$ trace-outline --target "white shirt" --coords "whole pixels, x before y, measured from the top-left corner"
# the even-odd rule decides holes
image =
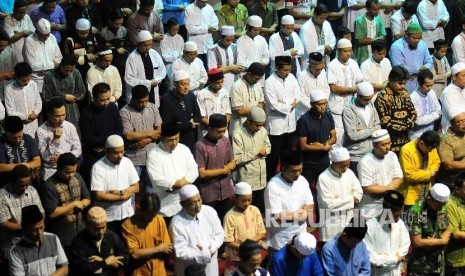
[[[299,176],[299,178],[291,184],[287,183],[282,178],[280,173],[271,179],[265,189],[265,194],[264,196],[267,213],[265,217],[269,218],[273,221],[273,215],[276,215],[284,211],[294,212],[306,205],[310,205],[314,204],[313,198],[307,181],[303,176]],[[306,231],[307,222],[287,222],[288,225],[280,225],[280,222],[274,221],[265,224],[267,228],[268,236],[268,245],[273,248],[279,250],[289,242],[295,234]]]
[[[27,30],[35,33],[35,28],[28,14],[25,14],[22,20],[18,21],[11,15],[7,16],[4,21],[4,29],[8,34],[11,38],[17,32],[21,32]],[[11,45],[16,55],[18,62],[24,61],[22,51],[24,43],[24,38],[22,38],[17,41]]]
[[[418,5],[417,11],[418,19],[422,26],[423,30],[423,39],[427,44],[429,48],[434,48],[433,42],[439,39],[444,39],[444,27],[439,27],[437,26],[440,20],[445,20],[443,21],[449,22],[449,14],[444,4],[443,0],[438,0],[435,4],[428,0],[422,0]]]
[[[271,75],[265,82],[265,108],[267,116],[266,127],[269,135],[280,135],[286,133],[291,133],[295,131],[296,127],[295,109],[292,109],[293,102],[299,100],[300,90],[297,80],[294,75],[290,74],[284,80],[275,74]]]
[[[412,140],[418,138],[425,132],[430,130],[434,130],[434,122],[440,118],[442,113],[441,110],[441,106],[437,98],[434,90],[430,90],[428,93],[424,94],[416,90],[410,96],[416,110],[417,116],[413,130],[410,131],[410,139]]]
[[[184,15],[185,17],[185,25],[187,30],[188,36],[188,41],[192,41],[196,43],[198,47],[198,54],[206,54],[209,48],[213,47],[213,41],[212,34],[208,33],[209,26],[214,28],[214,29],[218,30],[218,25],[219,21],[212,7],[208,3],[204,8],[200,9],[195,2],[186,7]]]
[[[383,20],[383,21],[385,28],[391,28],[391,16],[398,10],[394,10],[386,14],[385,11],[385,9],[380,9],[378,14]],[[379,3],[382,4],[394,4],[400,2],[404,2],[404,0],[380,0]]]
[[[465,33],[462,32],[454,38],[451,47],[453,53],[452,60],[453,64],[457,63],[458,62],[465,62]]]
[[[271,62],[270,69],[271,67],[271,72],[274,72],[275,64],[275,56],[291,56],[290,50],[284,50],[284,46],[279,32],[270,36],[269,43],[269,54]],[[296,32],[291,33],[294,44],[294,49],[297,50],[297,54],[293,57],[296,62],[297,72],[298,74],[301,70],[300,60],[298,59],[304,55],[304,48],[302,42]]]
[[[18,61],[13,49],[9,46],[7,46],[0,54],[0,72],[8,72],[8,71],[12,72],[14,71],[14,67]],[[5,79],[6,80],[0,81],[0,100],[4,102],[4,90],[6,86],[12,82],[13,82],[13,80],[9,80]]]
[[[197,101],[200,111],[201,116],[209,118],[209,116],[216,113],[225,115],[227,114],[231,115],[231,106],[229,97],[229,93],[223,88],[219,91],[217,93],[213,93],[209,88],[205,88],[198,92]],[[207,126],[206,126],[201,123],[200,128],[199,138],[203,137],[207,134],[208,130]],[[227,130],[224,136],[228,137]]]
[[[174,35],[176,36],[171,36],[171,35],[167,33],[165,34],[164,34],[163,38],[160,43],[160,48],[161,54],[165,63],[166,71],[169,72],[171,71],[171,67],[173,62],[177,59],[182,56],[183,52],[184,43],[184,39],[178,34]]]
[[[93,165],[91,173],[91,191],[98,191],[106,193],[112,190],[124,190],[130,187],[130,185],[138,183],[139,177],[135,168],[131,160],[127,157],[123,157],[119,164],[114,164],[105,157],[103,157]],[[124,201],[108,202],[96,201],[96,205],[105,209],[107,214],[107,220],[108,222],[126,219],[134,214],[135,205],[134,204],[134,195],[133,197]]]
[[[313,8],[316,6],[317,2],[316,0],[302,0],[298,1],[286,0],[285,3],[285,8],[289,10],[290,9],[297,13],[302,14],[310,14]],[[308,20],[306,19],[301,19],[295,18],[295,27],[296,29],[300,29],[305,22]]]
[[[216,44],[208,51],[207,55],[208,65],[208,70],[219,67],[218,65],[219,63],[216,56],[215,51],[211,50],[216,47],[221,57],[222,66],[227,66],[231,65],[236,64],[237,60],[237,45],[231,44],[226,50],[222,47]],[[234,82],[240,77],[239,74],[235,74],[231,72],[227,72],[229,73],[224,73],[224,81],[223,88],[229,93]],[[232,47],[236,47],[236,58],[235,60],[234,55]]]
[[[24,61],[30,64],[33,71],[32,75],[32,79],[36,82],[39,93],[42,93],[43,82],[44,78],[44,73],[40,74],[36,72],[47,70],[51,70],[58,66],[62,59],[62,55],[59,47],[56,40],[55,36],[51,33],[44,43],[39,40],[36,33],[26,38],[24,42],[23,55]]]
[[[402,32],[405,32],[409,24],[414,23],[419,23],[418,20],[417,15],[413,14],[410,20],[406,20],[403,15],[402,13],[402,9],[400,9],[394,13],[391,18],[390,23],[392,34],[394,38],[396,34],[397,35]]]
[[[450,126],[450,121],[454,118],[451,118],[450,113],[452,109],[459,108],[463,108],[465,105],[465,94],[464,90],[457,86],[453,83],[450,83],[443,91],[441,95],[442,113],[443,114],[441,122],[442,126],[442,131],[445,135]]]
[[[357,168],[360,181],[362,187],[367,187],[373,185],[373,184],[387,186],[394,178],[403,178],[403,174],[397,157],[395,153],[390,150],[387,155],[385,155],[383,159],[376,158],[371,152],[366,154],[360,161]],[[362,215],[367,218],[374,217],[381,213],[383,199],[382,195],[373,196],[365,193],[360,204],[362,211]]]
[[[189,90],[194,92],[194,95],[198,93],[200,86],[201,82],[204,86],[208,80],[208,76],[205,68],[203,62],[199,58],[195,58],[195,59],[192,63],[188,63],[182,56],[173,63],[171,69],[173,70],[169,74],[172,80],[176,71],[181,70],[186,71],[184,72],[190,73],[190,83]]]
[[[383,58],[380,63],[376,62],[372,57],[362,63],[360,67],[362,75],[364,80],[372,84],[382,84],[388,81],[388,77],[390,72],[392,68],[390,60],[386,58]]]
[[[366,1],[367,0],[347,0],[347,4],[349,9],[347,13],[347,28],[349,28],[351,32],[354,32],[354,23],[357,17],[366,13],[366,9],[364,7],[359,10],[355,10],[351,9],[351,7],[358,4],[362,4],[365,5]]]
[[[341,176],[329,167],[318,177],[317,192],[318,207],[320,211],[324,211],[324,225],[320,228],[321,240],[327,242],[342,232],[345,227],[353,216],[354,202],[354,198],[360,201],[363,195],[363,191],[357,178],[351,169],[347,169]]]
[[[122,93],[122,82],[120,74],[118,70],[115,66],[111,65],[105,69],[103,69],[96,65],[93,65],[87,72],[87,83],[88,91],[92,91],[92,88],[97,84],[102,82],[107,83],[110,87],[111,95],[115,98],[110,100],[116,101],[121,97]]]
[[[8,85],[5,89],[5,105],[6,113],[10,116],[18,116],[23,120],[24,124],[23,132],[30,135],[31,137],[35,137],[35,133],[38,127],[38,120],[36,119],[31,122],[27,122],[29,114],[33,112],[38,116],[42,109],[42,101],[39,92],[37,88],[37,84],[31,80],[26,87],[20,87],[14,82]]]
[[[408,252],[410,244],[410,239],[409,232],[405,225],[405,222],[400,219],[396,222],[388,225],[381,222],[390,220],[386,214],[378,218],[372,218],[367,221],[368,232],[363,240],[370,255],[371,271],[372,275],[383,276],[396,276],[401,275],[401,268],[403,264],[398,262],[398,256],[406,256]]]
[[[171,217],[181,210],[179,194],[179,189],[172,191],[172,187],[176,181],[184,177],[188,182],[192,183],[198,178],[198,167],[192,154],[189,149],[185,145],[178,143],[177,147],[171,152],[169,152],[164,148],[163,143],[160,143],[148,152],[146,167],[154,191],[158,196],[161,202],[160,212],[167,217]]]
[[[270,56],[268,45],[264,37],[260,35],[255,36],[253,39],[246,34],[238,38],[236,42],[238,51],[237,56],[237,65],[243,66],[243,67],[247,68],[254,62],[258,62],[264,65],[268,65]]]
[[[183,210],[173,217],[170,227],[172,231],[173,243],[175,254],[175,264],[174,268],[176,276],[184,276],[184,271],[189,265],[196,264],[206,265],[205,271],[207,276],[218,276],[219,274],[217,254],[220,247],[223,243],[224,237],[224,232],[216,211],[211,207],[203,204],[200,211],[195,218],[188,214]],[[197,247],[199,244],[202,248],[202,251]],[[212,257],[211,252],[216,252]]]
[[[329,99],[330,89],[326,76],[326,72],[324,68],[317,77],[312,74],[306,69],[305,71],[301,71],[297,76],[298,82],[300,87],[299,102],[296,108],[296,121],[305,113],[311,108],[310,101],[310,95],[313,91],[318,89],[324,91]]]
[[[318,52],[325,56],[325,47],[328,46],[334,49],[336,44],[336,38],[329,22],[327,21],[323,22],[322,28],[321,32],[322,32],[324,36],[325,44],[320,46],[318,42],[318,37],[315,26],[311,18],[304,23],[300,31],[299,35],[303,45],[305,51],[302,57],[302,66],[304,71],[308,66],[308,57],[311,52]],[[329,61],[329,57],[327,57],[328,63]]]

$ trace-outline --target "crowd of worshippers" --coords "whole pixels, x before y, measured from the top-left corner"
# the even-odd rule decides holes
[[[370,275],[465,275],[465,45],[465,2],[457,0],[457,10],[464,10],[455,20],[461,28],[452,42],[445,40],[445,29],[451,19],[444,0],[375,0],[321,1],[213,0],[96,0],[1,0],[0,9],[0,275],[193,275],[197,276]]]

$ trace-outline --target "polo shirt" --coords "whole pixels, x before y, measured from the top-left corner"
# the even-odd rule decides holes
[[[449,221],[449,228],[452,234],[459,231],[465,231],[465,202],[455,191],[450,197],[446,206],[446,210],[448,215]],[[451,240],[446,248],[445,253],[445,262],[446,266],[451,267],[465,267],[465,242],[451,238]]]

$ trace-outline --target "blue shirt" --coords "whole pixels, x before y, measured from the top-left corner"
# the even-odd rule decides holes
[[[343,243],[339,241],[339,235],[338,235],[324,245],[322,252],[322,261],[325,275],[330,276],[344,276],[363,275],[370,276],[370,261],[368,251],[364,242],[359,242],[354,249],[350,250]]]
[[[421,66],[424,66],[431,69],[433,64],[431,56],[429,53],[427,44],[421,39],[418,44],[416,49],[410,49],[409,45],[404,37],[395,41],[392,45],[390,49],[389,54],[392,66],[401,65],[405,67],[408,71],[410,75],[414,74],[418,74]],[[413,79],[409,79],[406,84],[406,88],[409,94],[414,92],[418,87],[417,79],[416,77]]]
[[[60,5],[56,5],[56,7],[54,11],[50,14],[46,13],[44,10],[43,6],[41,6],[37,8],[31,12],[30,17],[34,25],[35,27],[37,23],[41,18],[47,19],[51,24],[53,22],[57,24],[66,24],[66,20],[64,11],[61,7]],[[61,32],[57,30],[52,30],[51,33],[56,37],[57,43],[60,43],[61,39]]]
[[[311,255],[301,259],[296,258],[288,249],[288,246],[285,246],[276,252],[271,261],[269,268],[269,272],[271,276],[316,276],[323,275],[323,271],[315,251]]]
[[[179,10],[179,6],[184,6],[185,9],[189,4],[189,1],[179,0],[163,0],[163,12],[162,19],[163,23],[167,23],[167,21],[171,18],[176,18],[180,26],[181,25],[185,25],[184,16],[184,10]]]
[[[0,12],[2,12],[10,14],[12,13],[14,4],[14,0],[1,0],[0,3]]]

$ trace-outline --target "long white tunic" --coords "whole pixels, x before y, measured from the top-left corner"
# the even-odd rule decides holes
[[[118,70],[115,66],[111,65],[105,69],[103,69],[96,65],[94,65],[88,70],[86,80],[87,78],[87,83],[88,91],[92,91],[92,88],[97,84],[102,82],[107,83],[110,87],[111,94],[116,102],[121,96],[122,94],[122,80],[120,74]]]
[[[195,2],[186,6],[184,17],[185,15],[185,24],[188,34],[188,40],[193,41],[197,44],[198,48],[198,54],[206,54],[209,48],[213,47],[213,41],[212,34],[208,33],[209,27],[214,27],[217,31],[219,22],[217,17],[212,7],[208,3],[204,8],[200,9]]]
[[[171,152],[167,151],[161,142],[159,144],[148,151],[146,165],[147,171],[154,191],[158,196],[161,202],[160,212],[167,217],[171,217],[181,210],[179,194],[179,189],[172,191],[172,187],[178,179],[184,178],[192,184],[198,177],[198,167],[192,154],[189,149],[184,145],[179,143],[175,149]]]
[[[27,30],[32,31],[30,32],[35,32],[35,28],[28,14],[26,14],[21,21],[16,20],[12,15],[7,16],[4,21],[4,29],[8,34],[11,38],[15,33],[20,32]],[[18,62],[24,61],[22,51],[24,43],[24,38],[22,38],[17,41],[11,45],[16,55]]]
[[[290,50],[284,50],[284,46],[279,32],[272,35],[269,40],[269,54],[271,62],[271,66],[270,67],[272,72],[274,72],[275,64],[275,56],[291,56]],[[302,43],[297,33],[293,32],[291,35],[294,43],[294,49],[297,50],[297,55],[293,57],[296,62],[297,71],[297,75],[301,70],[301,65],[299,59],[301,57],[304,55],[304,48]]]
[[[305,52],[302,58],[302,66],[304,71],[308,66],[308,57],[311,52],[318,52],[324,55],[325,53],[325,47],[328,46],[332,48],[330,49],[335,49],[336,42],[336,38],[329,22],[325,21],[322,26],[322,31],[324,38],[325,43],[321,45],[319,43],[318,37],[315,26],[311,19],[304,23],[299,33],[300,38],[304,47]],[[329,61],[329,57],[327,57],[328,63]]]
[[[389,80],[388,79],[389,74],[392,68],[391,63],[388,58],[384,58],[380,63],[376,62],[372,57],[362,63],[360,67],[362,75],[364,80],[372,84],[382,84]]]
[[[397,276],[401,275],[401,268],[403,264],[397,261],[397,256],[406,256],[411,243],[409,233],[404,221],[401,219],[395,223],[390,224],[380,223],[384,220],[388,220],[389,216],[383,215],[381,217],[368,219],[367,223],[368,231],[363,241],[364,241],[370,256],[371,270],[372,275],[383,276]]]
[[[342,232],[345,227],[350,221],[353,216],[354,202],[355,197],[359,202],[362,198],[363,192],[359,181],[353,172],[349,169],[341,175],[338,175],[330,166],[319,176],[317,186],[317,197],[319,210],[324,212],[324,223],[320,229],[321,237],[321,241],[327,242]]]
[[[173,217],[170,227],[172,231],[173,243],[175,254],[175,264],[174,268],[176,276],[184,276],[184,271],[189,265],[196,264],[206,265],[205,274],[209,276],[219,276],[219,271],[218,266],[217,251],[223,243],[224,236],[224,232],[216,211],[211,207],[203,204],[200,211],[195,218],[190,215],[183,210]],[[211,252],[216,252],[212,257]],[[197,247],[199,246],[203,249],[201,250]]]
[[[232,47],[236,47],[236,60],[237,58],[237,45],[230,45],[226,50],[216,44],[207,52],[207,61],[208,70],[219,67],[219,63],[214,50],[211,49],[217,48],[220,55],[221,59],[222,66],[226,66],[236,64]],[[240,77],[239,74],[235,74],[231,72],[227,72],[229,73],[224,73],[224,81],[223,88],[229,93],[234,82],[234,81]]]
[[[397,10],[392,11],[388,13],[387,14],[385,9],[380,9],[378,15],[383,19],[383,23],[386,29],[387,28],[391,28],[391,18],[392,16]],[[379,3],[382,4],[382,3],[387,4],[394,4],[400,2],[406,2],[403,0],[380,0]],[[398,10],[400,10],[399,8]]]
[[[451,64],[454,64],[458,62],[465,62],[465,33],[462,32],[454,38],[451,47],[453,55],[452,58],[453,63]]]
[[[254,62],[259,62],[264,65],[268,65],[270,56],[268,45],[264,37],[260,35],[258,35],[252,39],[251,37],[246,34],[237,39],[237,51],[238,49],[237,58],[237,64],[247,68]]]
[[[430,90],[428,93],[424,94],[416,90],[410,95],[412,102],[414,105],[417,113],[417,117],[414,129],[410,131],[410,139],[412,140],[418,138],[425,132],[434,129],[434,122],[440,118],[442,113],[441,110],[441,106],[437,98],[434,90]]]
[[[197,102],[199,106],[201,116],[207,118],[211,115],[216,113],[225,115],[227,114],[231,115],[231,105],[229,97],[229,93],[223,88],[216,93],[213,93],[208,87],[201,90],[197,95]],[[207,134],[208,130],[207,126],[200,124],[199,138],[203,137]],[[226,130],[225,136],[228,137],[228,134]]]
[[[300,88],[299,103],[296,108],[296,118],[297,120],[305,113],[311,108],[310,101],[310,95],[314,90],[318,89],[324,91],[329,98],[330,92],[330,88],[326,76],[326,72],[324,68],[320,74],[316,77],[307,70],[300,72],[297,77]]]
[[[172,63],[177,59],[182,56],[184,44],[184,39],[178,33],[174,36],[172,36],[168,33],[164,34],[163,39],[160,43],[160,48],[162,57],[165,63],[166,71],[169,72],[171,68]]]
[[[196,94],[198,93],[201,82],[204,86],[208,80],[208,76],[206,70],[202,61],[197,57],[192,63],[188,63],[182,56],[176,60],[172,65],[171,70],[173,72],[169,72],[170,79],[172,79],[176,71],[182,70],[190,74],[190,85],[189,90]]]
[[[18,116],[23,120],[24,124],[23,133],[31,135],[29,136],[35,137],[35,133],[38,127],[38,120],[36,119],[30,122],[26,120],[28,120],[28,116],[33,112],[37,115],[41,112],[42,108],[42,101],[39,92],[37,88],[37,84],[31,80],[26,87],[20,87],[14,82],[9,84],[5,89],[5,108],[8,116]]]
[[[296,127],[295,109],[292,109],[292,104],[294,100],[298,101],[300,93],[300,88],[294,75],[290,74],[284,80],[274,73],[265,81],[265,108],[267,116],[266,127],[269,135],[280,135],[286,133],[291,133],[295,131]]]
[[[423,29],[423,39],[427,44],[429,48],[434,48],[433,42],[438,39],[444,39],[444,27],[439,27],[437,26],[440,20],[444,20],[447,22],[449,22],[450,17],[443,0],[438,0],[435,4],[428,0],[422,0],[418,5],[417,11],[418,19]]]
[[[442,118],[441,122],[443,135],[446,133],[450,126],[450,121],[454,118],[451,118],[450,113],[452,109],[459,108],[463,108],[465,105],[465,91],[453,83],[451,83],[444,89],[441,95],[442,113]]]
[[[376,158],[371,152],[366,154],[359,163],[357,168],[358,172],[358,175],[362,188],[370,186],[374,184],[386,186],[395,178],[403,178],[403,174],[397,157],[395,153],[390,151],[383,159]],[[362,199],[360,205],[362,209],[362,215],[367,218],[375,217],[381,213],[383,199],[382,195],[378,196],[374,196],[369,194],[365,194]]]
[[[415,14],[413,15],[412,16],[410,20],[406,20],[403,15],[402,13],[402,9],[401,9],[397,11],[391,16],[391,31],[394,38],[396,34],[397,35],[402,32],[405,32],[409,24],[414,23],[419,23],[417,16]]]

